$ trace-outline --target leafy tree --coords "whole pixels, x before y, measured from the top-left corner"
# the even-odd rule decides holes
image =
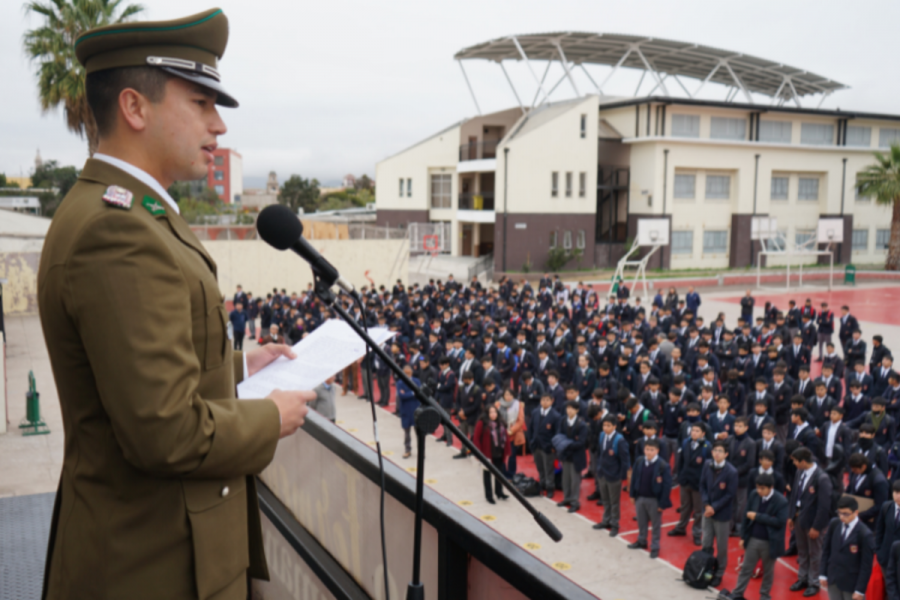
[[[888,153],[874,152],[876,164],[871,165],[858,175],[857,182],[860,196],[874,197],[877,204],[892,206],[891,231],[885,270],[900,270],[900,145],[892,144]]]
[[[26,54],[37,67],[38,94],[42,110],[46,112],[61,105],[64,110],[68,129],[83,138],[87,136],[89,153],[93,155],[97,148],[98,138],[97,128],[87,102],[85,90],[85,72],[75,56],[74,42],[79,35],[92,28],[126,21],[143,10],[142,5],[132,4],[122,6],[123,0],[32,0],[25,3],[24,11],[44,17],[44,24],[40,27],[27,31],[23,37],[23,45]]]
[[[204,200],[185,196],[178,201],[179,210],[183,218],[189,223],[193,224],[204,223],[204,217],[220,214],[217,207]]]
[[[278,198],[279,203],[286,205],[295,211],[299,208],[303,208],[305,212],[313,212],[318,206],[320,199],[319,183],[317,179],[305,179],[298,175],[292,175],[282,186],[279,191]]]
[[[365,173],[361,177],[356,180],[355,187],[358,190],[367,190],[371,191],[373,185],[371,180]]]
[[[52,216],[62,200],[78,179],[79,171],[73,166],[59,167],[57,160],[47,160],[39,167],[37,167],[32,175],[32,188],[56,188],[56,192],[42,192],[39,197],[44,215]]]

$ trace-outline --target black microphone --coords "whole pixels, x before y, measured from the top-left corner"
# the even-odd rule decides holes
[[[303,229],[302,223],[298,218],[287,206],[276,204],[264,208],[259,214],[257,221],[257,230],[261,238],[270,245],[279,250],[291,249],[309,263],[313,271],[317,275],[330,287],[336,284],[347,293],[352,295],[355,291],[353,285],[340,276],[336,268],[330,263],[302,237]]]

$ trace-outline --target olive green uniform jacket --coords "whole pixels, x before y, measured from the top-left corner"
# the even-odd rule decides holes
[[[272,459],[280,432],[278,409],[271,400],[238,401],[234,389],[243,372],[241,353],[233,352],[227,336],[227,318],[216,279],[216,265],[184,221],[157,193],[130,175],[102,161],[91,159],[56,213],[43,248],[38,278],[40,316],[60,401],[65,434],[64,459],[51,530],[43,596],[52,599],[245,599],[247,575],[268,579],[253,474],[259,473]],[[131,209],[110,205],[102,199],[109,185],[118,185],[134,193]]]

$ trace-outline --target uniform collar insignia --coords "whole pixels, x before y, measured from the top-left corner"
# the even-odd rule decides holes
[[[133,193],[127,189],[114,185],[110,185],[107,189],[102,198],[108,204],[128,210],[132,207]]]
[[[166,211],[164,207],[156,200],[149,196],[144,196],[142,203],[142,205],[151,215],[155,216],[164,215]]]

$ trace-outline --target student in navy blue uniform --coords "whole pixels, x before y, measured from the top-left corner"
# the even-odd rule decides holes
[[[573,385],[578,389],[579,397],[583,402],[589,401],[596,386],[596,374],[589,366],[588,359],[585,355],[578,356],[578,367],[574,375]]]
[[[793,344],[786,349],[787,362],[789,366],[789,371],[792,378],[797,379],[799,376],[799,371],[801,367],[809,367],[811,360],[810,351],[803,343],[803,335],[798,332],[793,337]]]
[[[885,583],[888,590],[889,598],[900,597],[900,583],[897,579],[897,559],[890,560],[892,553],[892,547],[895,543],[900,542],[900,481],[894,481],[891,487],[892,501],[883,503],[879,508],[875,529],[876,556],[885,576]],[[893,569],[893,582],[888,575]]]
[[[831,507],[832,486],[830,478],[826,472],[816,464],[809,448],[799,447],[792,452],[791,457],[796,469],[796,474],[791,484],[791,492],[789,500],[789,515],[788,528],[795,532],[799,567],[797,581],[789,587],[791,591],[806,590],[803,595],[808,597],[817,595],[819,590],[820,561],[822,553],[823,534],[828,525]]]
[[[783,474],[785,461],[785,445],[778,440],[776,436],[776,427],[770,424],[762,426],[762,438],[757,443],[757,457],[759,457],[763,451],[769,451],[773,453],[775,457],[773,467],[777,473]]]
[[[601,502],[604,508],[602,521],[593,526],[594,529],[610,529],[610,537],[617,537],[619,530],[621,489],[623,480],[627,478],[630,463],[628,443],[622,434],[616,431],[617,421],[615,417],[608,415],[603,418],[602,425],[603,430],[599,437],[597,468],[597,477]]]
[[[412,444],[411,439],[411,430],[414,426],[415,414],[416,409],[420,406],[420,402],[416,397],[411,388],[406,385],[402,380],[398,380],[396,388],[397,396],[398,411],[401,417],[401,424],[404,431],[404,453],[403,458],[409,458],[411,455]],[[411,365],[404,365],[403,370],[406,375],[418,386],[420,382],[413,374]]]
[[[875,430],[875,442],[884,448],[890,448],[896,435],[896,424],[894,419],[885,410],[886,401],[880,397],[874,397],[871,402],[871,410],[858,417],[853,421],[847,424],[852,428],[861,429],[862,425],[866,423],[871,424]]]
[[[667,448],[669,455],[674,457],[673,479],[677,479],[678,467],[678,462],[677,451],[679,447],[679,441],[680,429],[685,417],[685,413],[684,409],[680,404],[677,392],[669,392],[667,401],[662,408],[662,429],[661,436],[663,443]]]
[[[863,394],[871,397],[873,395],[870,392],[874,383],[872,377],[865,372],[865,365],[864,361],[860,361],[852,362],[848,361],[847,365],[848,365],[847,373],[845,377],[846,384],[848,385],[854,381],[859,381],[861,385],[861,390]]]
[[[812,423],[818,432],[825,423],[829,418],[829,414],[831,409],[836,403],[834,399],[827,394],[827,385],[820,379],[815,382],[815,395],[807,400],[807,408],[812,419]]]
[[[824,456],[819,439],[816,435],[814,429],[809,422],[809,413],[804,407],[792,408],[791,416],[792,424],[787,438],[797,440],[801,446],[810,449],[814,456],[819,457]]]
[[[748,435],[755,441],[762,439],[762,430],[763,426],[770,423],[774,425],[775,421],[769,415],[767,411],[768,407],[768,401],[764,398],[758,398],[754,400],[753,412],[748,419]]]
[[[660,441],[660,449],[659,458],[671,466],[670,455],[667,444],[662,441],[659,436],[659,426],[656,420],[651,417],[641,425],[643,436],[637,440],[636,447],[636,453],[639,457],[644,454],[643,449],[647,442],[653,439]]]
[[[734,436],[730,439],[729,456],[728,461],[736,468],[738,475],[738,487],[735,499],[735,509],[733,517],[734,530],[732,535],[740,536],[739,528],[743,520],[742,516],[745,508],[749,487],[749,474],[756,466],[756,443],[748,434],[748,417],[739,417],[735,420],[734,429]]]
[[[879,444],[875,440],[875,431],[874,426],[870,423],[864,423],[859,426],[858,433],[859,436],[857,442],[850,448],[850,453],[861,453],[865,455],[869,461],[870,465],[875,465],[884,473],[888,472],[890,465],[886,450]]]
[[[705,463],[700,482],[701,501],[704,505],[702,525],[702,546],[705,551],[716,556],[718,568],[709,586],[716,587],[720,584],[728,564],[728,540],[731,530],[734,511],[734,504],[738,487],[738,472],[728,461],[729,445],[726,440],[717,440],[712,447],[712,460]]]
[[[629,486],[629,493],[635,505],[639,529],[637,541],[628,545],[629,549],[647,549],[648,525],[652,524],[653,531],[650,543],[650,559],[657,558],[659,554],[662,522],[662,512],[671,506],[670,494],[672,482],[670,468],[658,457],[660,445],[658,440],[652,440],[644,446],[644,457],[637,457],[632,468],[631,484]]]
[[[552,500],[555,490],[554,467],[555,458],[553,453],[552,438],[557,433],[561,417],[559,413],[553,409],[553,399],[550,395],[545,393],[541,398],[539,407],[534,410],[531,417],[531,426],[528,430],[529,445],[533,454],[543,492]]]
[[[680,519],[674,528],[667,535],[671,537],[686,536],[688,523],[693,515],[694,520],[692,531],[693,541],[696,546],[701,546],[703,505],[700,493],[700,483],[704,465],[711,456],[711,446],[706,439],[704,424],[698,421],[691,424],[689,437],[683,441],[677,452],[676,459],[678,466],[678,479],[680,498]]]
[[[733,434],[733,430],[735,418],[729,411],[730,406],[730,402],[727,396],[720,395],[717,400],[718,411],[709,415],[709,423],[714,439],[719,440],[724,440]]]
[[[843,451],[843,456],[849,457],[851,448],[853,435],[851,429],[843,422],[844,410],[842,406],[833,406],[829,414],[830,418],[822,427],[820,431],[822,444],[824,448],[824,456],[830,462],[833,456],[833,450],[834,446],[840,446]]]
[[[784,494],[786,487],[783,475],[774,469],[775,463],[775,454],[770,450],[762,450],[757,457],[758,466],[751,470],[748,477],[748,490],[752,493],[757,479],[760,475],[767,474],[773,477],[775,489],[781,494]]]
[[[880,508],[889,498],[889,485],[885,476],[877,466],[872,466],[865,455],[859,453],[850,455],[848,463],[851,472],[846,491],[849,494],[873,500],[874,505],[859,514],[860,519],[868,526],[874,530]]]
[[[845,357],[847,364],[855,364],[859,362],[862,362],[865,368],[866,361],[865,361],[867,350],[866,343],[861,337],[861,331],[857,329],[852,332],[851,338],[845,348]]]
[[[546,387],[546,391],[553,399],[553,407],[561,416],[564,412],[566,399],[565,394],[565,390],[559,382],[560,380],[560,376],[558,372],[553,370],[548,373],[548,384]]]
[[[540,399],[544,391],[544,385],[537,379],[536,379],[531,371],[523,371],[523,384],[520,390],[519,399],[524,405],[526,431],[530,430],[530,425],[531,417],[534,411],[540,404]]]
[[[821,309],[816,319],[816,326],[818,333],[817,342],[818,340],[818,355],[817,362],[822,362],[823,356],[823,345],[831,341],[834,330],[834,315],[828,308],[828,304],[824,301],[821,305]]]
[[[865,414],[871,410],[871,400],[862,394],[860,382],[854,381],[850,383],[848,392],[844,399],[843,408],[844,406],[844,420],[849,423],[855,422]],[[898,408],[900,408],[900,398],[898,398]],[[887,409],[890,415],[890,405]]]
[[[459,427],[466,436],[471,438],[478,419],[484,406],[485,393],[474,381],[474,374],[470,371],[463,374],[462,381],[457,390],[457,416],[459,420]],[[454,458],[466,458],[470,453],[464,445]]]
[[[556,506],[569,506],[568,513],[577,512],[580,508],[580,496],[581,474],[587,466],[585,451],[587,446],[588,428],[582,418],[578,416],[580,407],[576,399],[566,402],[566,415],[559,423],[558,434],[567,437],[569,442],[565,450],[561,452],[557,451],[557,456],[562,464],[562,480],[564,497]]]
[[[729,596],[733,600],[741,600],[759,561],[762,561],[763,569],[760,590],[760,598],[769,599],[774,579],[776,559],[784,555],[786,527],[789,510],[788,501],[777,491],[772,474],[762,474],[756,480],[755,487],[749,493],[746,513],[743,520],[741,539],[738,546],[745,551],[744,561],[735,587]]]
[[[640,394],[636,394],[640,399],[642,404],[650,410],[658,418],[662,418],[666,395],[661,392],[659,379],[654,376],[650,376],[648,380],[647,389]]]
[[[436,398],[444,410],[451,414],[454,412],[455,399],[457,382],[455,373],[450,369],[450,360],[443,356],[440,360],[440,366],[441,370],[438,376],[436,390]],[[444,427],[442,440],[446,441],[447,446],[451,446],[453,441],[453,436],[448,427]]]
[[[889,378],[893,370],[893,360],[891,354],[886,354],[875,364],[871,364],[875,361],[870,362],[870,374],[873,379],[873,385],[871,389],[871,395],[884,397],[889,385]],[[883,345],[878,348],[884,348]]]
[[[875,541],[871,530],[859,517],[857,500],[852,497],[844,496],[837,502],[837,518],[832,519],[822,545],[822,572],[821,581],[827,585],[830,599],[861,600],[866,592],[871,574],[875,550]]]
[[[653,416],[648,409],[642,406],[637,398],[630,397],[625,404],[626,413],[621,416],[621,430],[629,444],[631,454],[635,459],[641,455],[636,452],[637,441],[643,436],[643,424]]]

